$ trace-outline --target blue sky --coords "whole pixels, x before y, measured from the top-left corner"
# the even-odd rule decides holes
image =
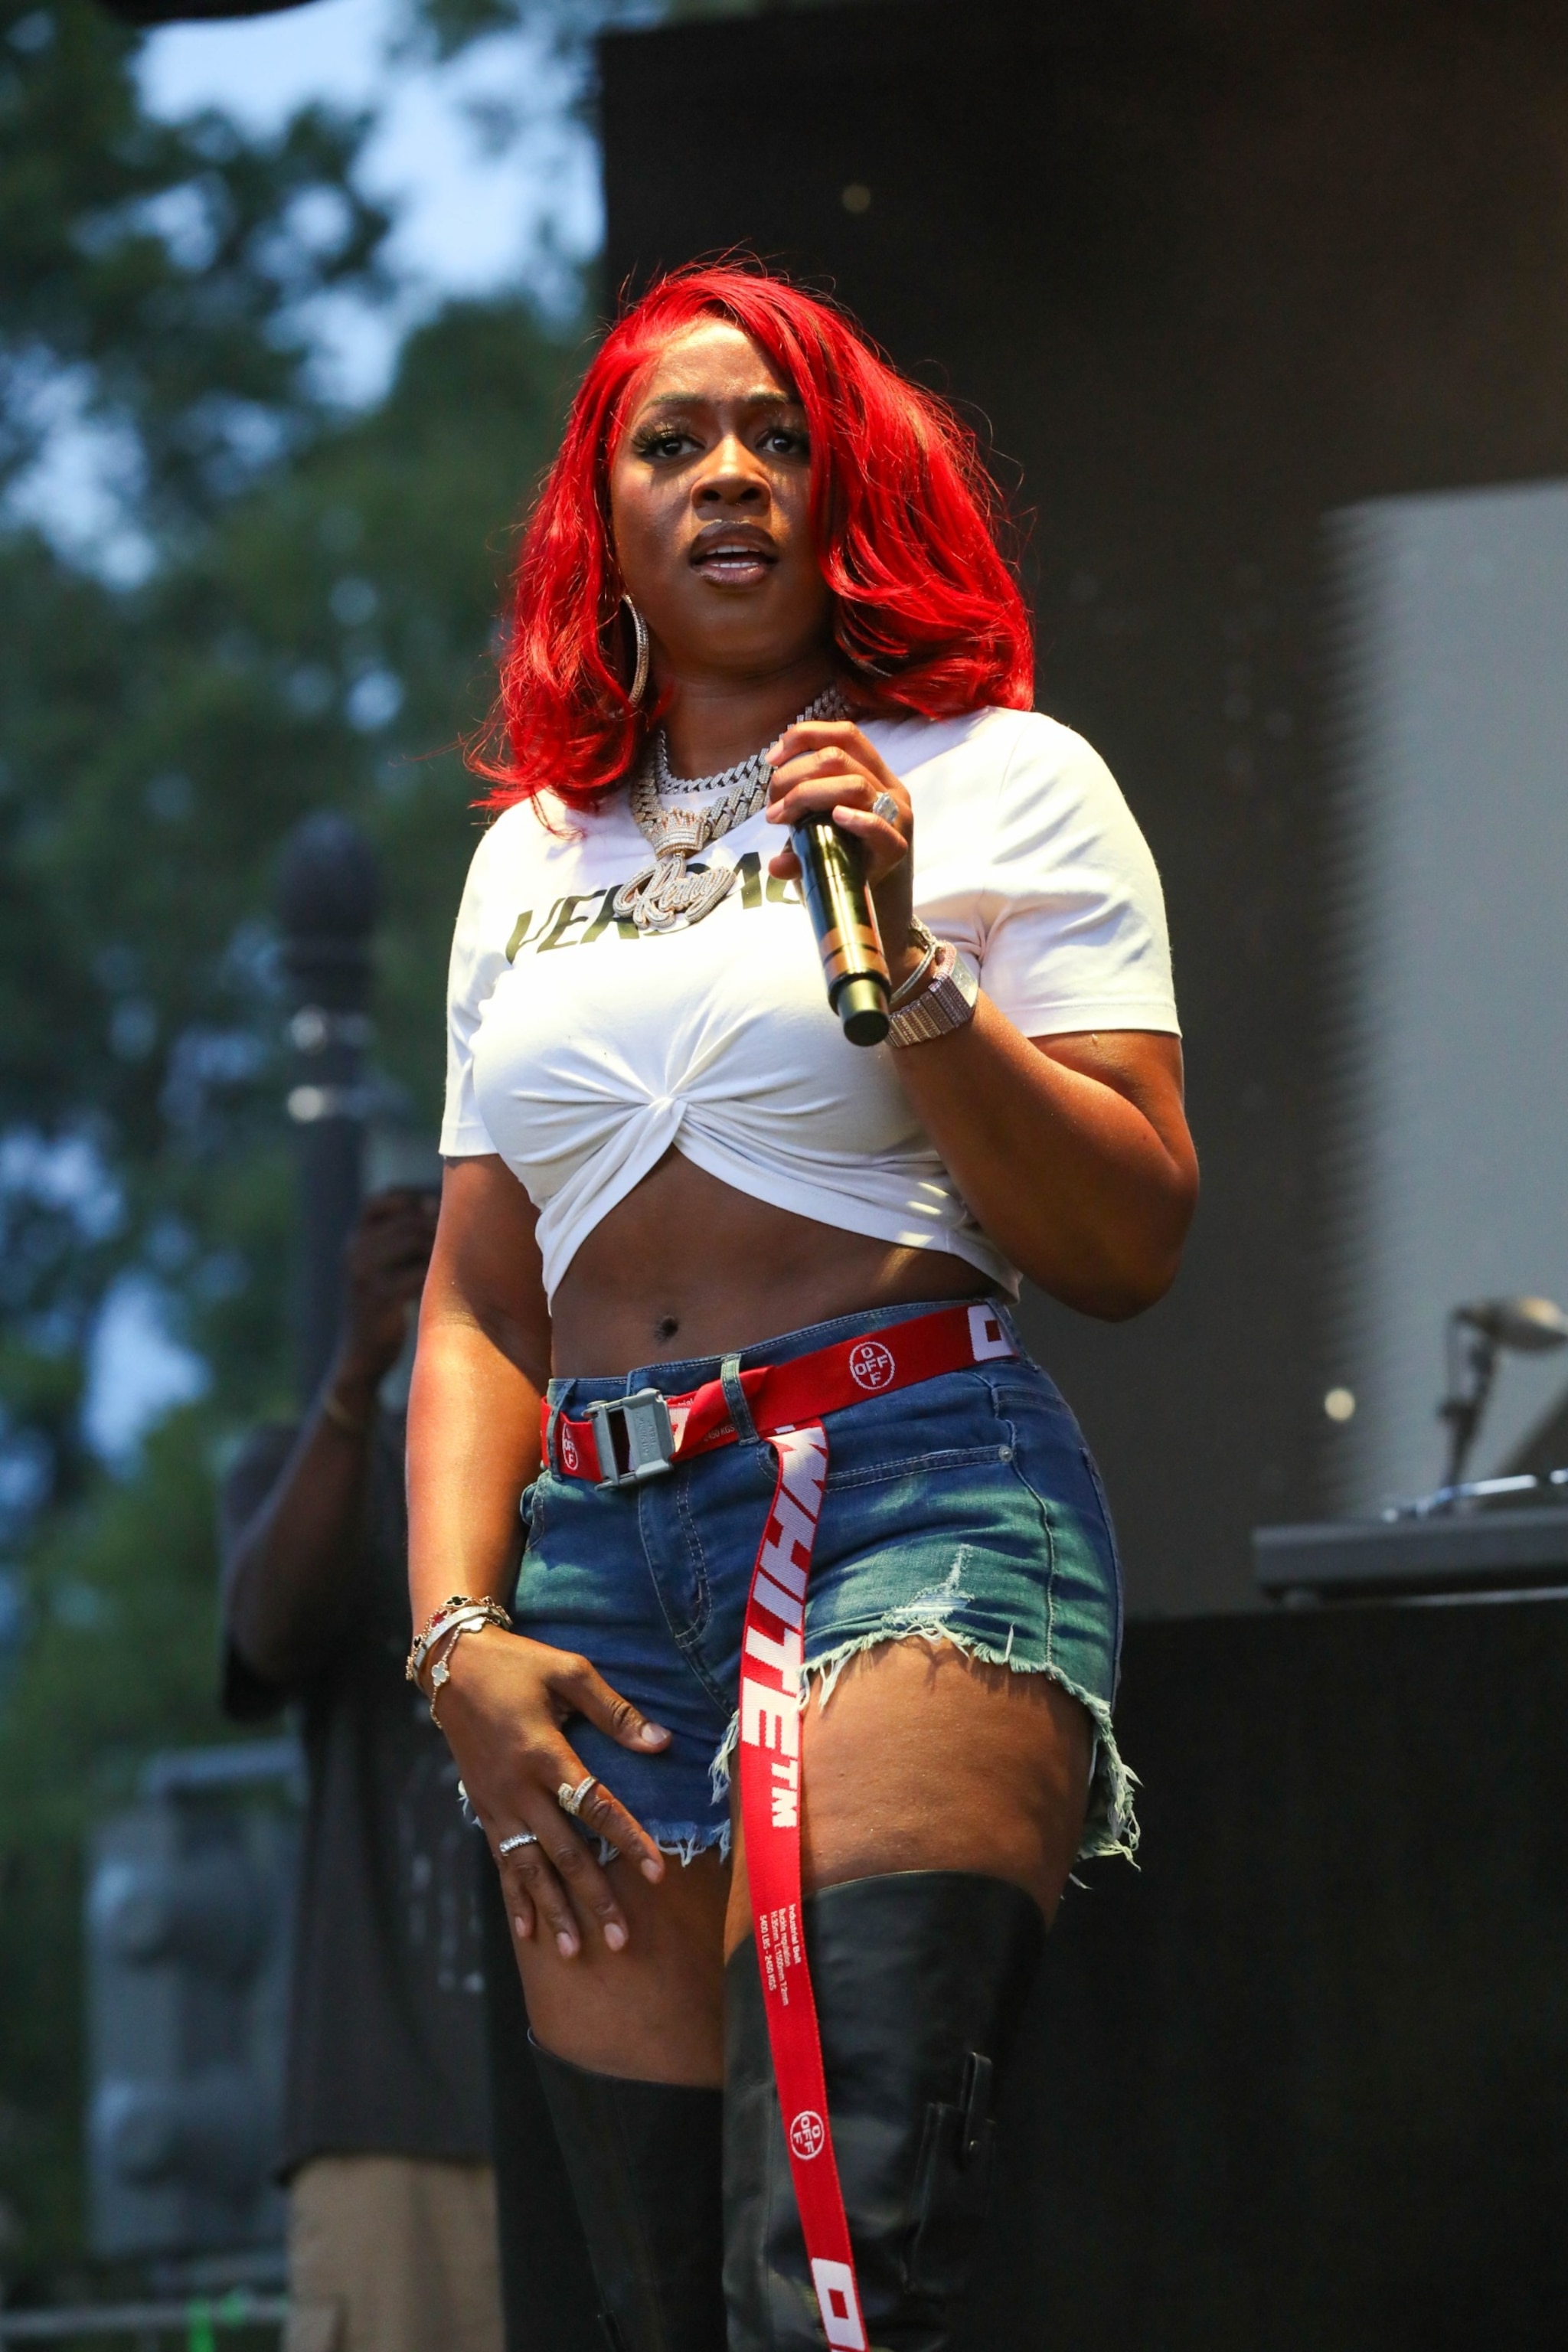
[[[562,56],[543,32],[515,30],[488,37],[441,65],[414,34],[405,0],[315,0],[315,5],[256,18],[166,26],[149,35],[139,52],[138,75],[149,110],[170,120],[216,106],[259,131],[276,128],[311,100],[377,115],[361,174],[367,191],[389,206],[396,218],[387,257],[399,288],[391,302],[374,306],[345,296],[318,305],[312,318],[323,388],[351,405],[373,401],[385,385],[403,333],[447,295],[523,285],[551,310],[571,306],[576,267],[596,250],[603,228],[598,152],[575,109],[592,63],[586,46]],[[124,586],[145,575],[153,551],[128,522],[124,490],[135,457],[111,427],[88,414],[81,372],[64,370],[38,387],[35,420],[43,432],[43,455],[6,493],[6,516],[37,523],[67,557]],[[595,14],[636,17],[640,0],[589,0],[576,20],[585,26]]]
[[[543,34],[511,31],[479,41],[444,66],[414,38],[401,0],[318,0],[274,16],[161,28],[145,40],[138,69],[145,104],[166,119],[215,104],[255,128],[271,128],[310,100],[375,110],[382,117],[362,174],[368,192],[393,204],[399,216],[389,256],[406,290],[389,314],[341,306],[321,320],[325,362],[332,386],[349,399],[371,398],[383,385],[402,328],[444,294],[525,282],[551,305],[569,299],[570,267],[596,250],[602,222],[597,154],[592,140],[570,112],[584,66],[553,56]]]

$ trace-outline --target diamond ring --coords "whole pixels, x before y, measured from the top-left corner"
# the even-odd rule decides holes
[[[871,813],[884,822],[897,827],[899,824],[899,806],[891,793],[884,790],[878,793],[871,805]]]
[[[557,1790],[557,1801],[562,1810],[574,1818],[578,1816],[588,1793],[596,1784],[596,1775],[586,1775],[574,1788],[563,1781]]]
[[[528,1845],[540,1843],[537,1837],[533,1832],[521,1832],[513,1834],[500,1841],[497,1850],[499,1854],[503,1856]]]

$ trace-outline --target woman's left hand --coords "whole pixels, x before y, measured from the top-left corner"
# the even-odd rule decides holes
[[[787,828],[814,814],[824,814],[863,844],[868,887],[895,990],[920,960],[908,942],[912,910],[913,823],[910,794],[856,724],[848,720],[814,720],[793,723],[768,751],[775,771],[767,814],[768,821]],[[769,872],[782,879],[799,878],[800,867],[793,848],[786,844],[770,861]],[[896,816],[875,814],[873,804],[884,793],[895,803]]]

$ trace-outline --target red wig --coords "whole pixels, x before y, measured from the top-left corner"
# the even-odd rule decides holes
[[[610,527],[609,473],[635,384],[666,341],[703,317],[728,319],[756,344],[805,409],[812,454],[811,515],[819,563],[834,598],[834,632],[847,690],[858,707],[941,718],[994,704],[1028,709],[1033,696],[1033,638],[1017,580],[997,544],[1005,517],[973,435],[946,404],[901,377],[840,310],[755,268],[724,266],[682,269],[658,281],[612,328],[586,372],[521,543],[496,709],[486,749],[472,763],[493,784],[489,804],[499,809],[549,787],[569,800],[585,798],[622,780],[638,757],[650,716],[629,703],[622,592]]]

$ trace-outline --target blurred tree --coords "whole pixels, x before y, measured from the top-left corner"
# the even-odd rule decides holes
[[[158,647],[174,573],[205,552],[228,514],[319,439],[329,420],[310,378],[312,307],[337,293],[376,294],[386,216],[357,193],[352,171],[369,124],[308,110],[271,140],[249,139],[213,112],[170,127],[141,111],[127,36],[86,0],[0,4],[0,513],[10,526],[0,541],[0,1515],[26,1506],[45,1472],[57,1496],[75,1493],[85,1472],[61,1377],[26,1369],[27,1356],[79,1358],[102,1289],[121,1263],[179,1245],[138,1192],[137,1175],[161,1150],[168,1082],[239,1075],[240,1048],[189,1036],[195,1004],[211,1031],[230,1016],[237,975],[216,976],[192,955],[191,907],[148,935],[139,832],[178,836],[191,782],[177,761],[141,769],[163,696]],[[47,501],[75,506],[89,562],[73,571],[26,520]]]
[[[274,139],[254,139],[210,110],[171,127],[143,114],[129,64],[134,40],[85,0],[0,0],[0,488],[12,483],[63,415],[76,415],[118,445],[130,522],[164,533],[201,520],[268,469],[319,414],[310,385],[311,307],[334,291],[374,289],[387,217],[357,191],[351,172],[369,123],[309,108]]]
[[[291,1203],[270,884],[278,843],[300,813],[330,803],[352,809],[379,844],[387,899],[378,1003],[381,1070],[433,1134],[442,1065],[441,982],[450,924],[475,826],[458,742],[489,694],[488,649],[512,526],[548,449],[575,355],[521,299],[455,304],[409,338],[385,400],[363,415],[331,412],[310,374],[310,309],[332,290],[376,293],[384,219],[355,193],[352,172],[367,127],[312,111],[268,142],[210,115],[170,129],[138,111],[130,37],[82,0],[31,9],[0,7],[0,2264],[41,2277],[79,2256],[79,1851],[89,1819],[125,1796],[150,1749],[225,1736],[215,1707],[215,1467],[247,1419],[289,1402],[283,1272]],[[132,1285],[204,1364],[207,1387],[110,1477],[83,1441],[82,1387],[103,1305]],[[39,465],[59,467],[61,454],[110,478],[92,561],[67,562],[35,525]]]

